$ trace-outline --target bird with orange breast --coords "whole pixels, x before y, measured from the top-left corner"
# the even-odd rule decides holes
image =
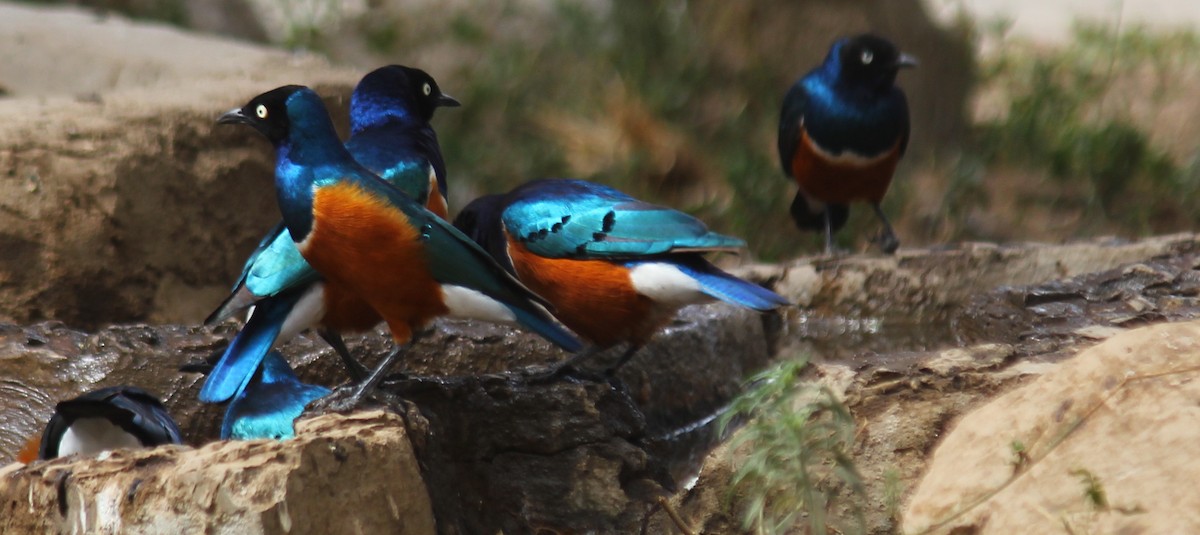
[[[899,70],[917,65],[915,58],[901,52],[887,40],[869,33],[835,41],[822,64],[799,79],[786,94],[782,107],[778,135],[778,148],[783,171],[800,186],[789,211],[800,230],[824,230],[826,253],[833,251],[833,234],[847,222],[851,202],[868,202],[883,226],[879,242],[882,250],[890,255],[898,248],[899,242],[880,205],[889,187],[898,162],[907,149],[910,125],[906,96],[894,83]]]
[[[361,380],[368,372],[350,353],[339,333],[370,330],[383,320],[363,299],[326,281],[302,258],[282,221],[269,232],[246,262],[242,274],[230,295],[204,322],[213,325],[253,305],[255,309],[208,374],[214,379],[206,382],[198,397],[205,403],[222,403],[233,397],[239,385],[249,380],[270,350],[311,327],[340,355],[352,379]],[[358,161],[442,218],[446,218],[447,173],[436,134],[430,123],[437,108],[459,105],[458,101],[443,93],[436,81],[422,69],[391,64],[371,71],[355,86],[350,103],[350,135],[345,147]]]
[[[742,240],[712,232],[698,219],[673,209],[641,201],[615,189],[587,181],[571,179],[548,179],[529,182],[505,194],[484,196],[469,203],[457,216],[454,224],[482,246],[525,284],[548,300],[563,323],[594,345],[596,350],[628,344],[619,362],[607,371],[611,374],[627,361],[685,306],[717,300],[763,312],[790,304],[786,299],[763,287],[737,278],[713,266],[702,255],[707,252],[737,251],[746,245]]]
[[[357,162],[341,143],[319,96],[307,87],[292,85],[266,92],[222,116],[218,123],[250,125],[273,143],[276,157],[275,180],[278,201],[288,233],[302,256],[325,280],[365,301],[388,325],[396,346],[350,394],[344,405],[353,406],[375,387],[397,358],[435,317],[450,315],[521,324],[570,352],[578,350],[582,344],[550,315],[543,300],[496,263],[485,251],[454,227]]]

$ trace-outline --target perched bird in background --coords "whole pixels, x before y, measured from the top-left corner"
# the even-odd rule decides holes
[[[630,359],[683,306],[717,300],[765,312],[789,304],[787,300],[771,291],[723,272],[703,258],[702,252],[739,250],[746,244],[742,240],[710,232],[701,221],[676,210],[643,202],[612,188],[578,179],[543,179],[524,184],[506,194],[484,196],[468,204],[455,219],[455,225],[482,246],[531,289],[548,300],[563,323],[600,350],[625,342],[629,347],[610,373]]]
[[[906,96],[893,84],[900,68],[917,66],[915,58],[900,52],[890,41],[874,35],[866,34],[836,41],[820,66],[801,77],[786,94],[781,111],[778,146],[783,171],[797,182],[799,190],[791,206],[791,214],[799,229],[824,230],[827,253],[833,250],[833,233],[847,223],[849,203],[863,201],[871,204],[883,227],[879,242],[883,252],[891,254],[898,248],[899,242],[880,205],[889,186],[897,164],[907,149],[910,125]]]
[[[300,254],[282,222],[265,237],[246,263],[242,275],[232,293],[204,323],[214,324],[252,305],[258,305],[251,317],[225,351],[226,355],[214,371],[219,379],[204,386],[199,399],[218,404],[233,395],[233,382],[248,380],[265,354],[274,346],[313,326],[345,362],[352,379],[364,378],[367,372],[349,353],[338,332],[369,330],[383,320],[365,301],[322,280]],[[437,137],[429,122],[438,107],[459,105],[458,101],[443,93],[431,76],[419,69],[394,64],[371,71],[360,81],[352,94],[350,108],[351,137],[345,144],[356,160],[441,217],[446,218],[446,172]]]
[[[59,402],[52,417],[41,436],[36,458],[45,460],[77,453],[87,455],[120,448],[151,447],[164,444],[182,444],[182,437],[178,427],[159,400],[142,389],[130,386],[117,386],[98,389],[69,400]],[[32,462],[30,451],[26,451],[17,457],[20,462]]]
[[[485,251],[441,218],[359,164],[341,144],[319,96],[309,88],[294,85],[281,87],[257,96],[241,108],[230,111],[218,119],[221,124],[248,124],[270,139],[276,150],[275,183],[279,205],[289,234],[306,261],[331,285],[342,288],[367,302],[388,325],[396,346],[346,400],[352,406],[376,385],[400,353],[438,316],[448,315],[522,324],[568,351],[577,351],[581,344],[546,312],[544,301],[497,264]],[[240,387],[239,377],[231,382]]]
[[[282,355],[272,350],[265,357],[249,383],[232,398],[226,411],[221,430],[221,439],[251,440],[256,439],[286,439],[294,436],[294,422],[303,412],[306,405],[331,393],[329,389],[321,386],[302,383],[297,377]]]

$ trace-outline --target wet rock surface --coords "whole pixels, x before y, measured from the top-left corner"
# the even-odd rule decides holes
[[[857,256],[832,263],[822,259],[794,264],[783,272],[754,269],[763,281],[775,277],[786,292],[787,284],[829,271],[858,273],[857,292],[819,277],[798,300],[821,304],[788,316],[782,330],[780,358],[806,351],[814,361],[810,368],[810,379],[827,385],[843,397],[860,425],[853,453],[867,489],[866,521],[868,533],[897,533],[903,502],[921,481],[930,455],[963,416],[999,395],[1056,369],[1059,363],[1108,338],[1150,324],[1200,318],[1200,302],[1196,301],[1197,253],[1195,238],[1188,235],[1152,239],[1134,243],[1092,242],[1055,246],[962,248],[958,251],[932,251],[922,260],[918,251],[906,251],[909,262]],[[744,455],[719,447],[703,459],[699,483],[672,496],[671,502],[692,527],[714,533],[739,532],[739,501],[729,499],[728,481]],[[892,301],[890,311],[868,308],[872,301],[896,290],[897,281],[911,281],[912,287],[895,294],[912,297],[913,318],[930,311],[933,324],[915,323],[898,312],[905,308],[902,298]],[[664,510],[652,513],[648,533],[669,532],[676,529]],[[846,310],[874,310],[878,315],[853,325]],[[972,479],[974,475],[952,463],[947,479]],[[995,284],[1005,280],[1036,282],[1025,286]],[[1007,425],[993,422],[978,425],[1000,431]],[[888,333],[930,329],[893,338]],[[923,287],[935,281],[946,281],[940,289]],[[846,345],[822,351],[842,338]],[[957,496],[958,490],[950,490],[941,499]],[[832,512],[848,519],[849,510]],[[887,284],[862,284],[863,279]],[[1077,275],[1062,279],[1054,273]],[[806,274],[810,265],[823,266]],[[991,260],[979,261],[976,252]]]
[[[442,533],[475,533],[500,525],[513,534],[538,530],[624,532],[640,528],[655,498],[672,494],[679,480],[691,474],[715,440],[710,428],[703,424],[738,391],[742,377],[769,361],[763,316],[716,305],[688,309],[667,331],[620,371],[623,382],[585,371],[575,380],[548,380],[540,376],[546,365],[567,356],[543,340],[499,326],[469,322],[440,322],[405,359],[408,372],[421,378],[388,380],[383,389],[407,401],[391,406],[402,415]],[[99,385],[136,383],[159,395],[179,422],[189,444],[201,445],[215,438],[223,408],[200,405],[195,399],[203,377],[176,371],[181,364],[204,359],[222,346],[235,327],[231,323],[213,329],[137,326],[107,328],[91,336],[56,324],[0,327],[6,334],[0,352],[6,394],[0,413],[11,419],[0,425],[1,455],[9,459],[26,437],[38,432],[57,402]],[[338,358],[318,341],[303,337],[283,348],[303,380],[334,385],[346,379]],[[347,339],[354,353],[369,363],[389,345],[381,332]],[[612,355],[603,354],[587,364],[601,370]]]
[[[1098,272],[1149,259],[1172,257],[1200,252],[1200,243],[1192,233],[1135,240],[1093,239],[1059,245],[971,243],[932,249],[902,249],[893,257],[865,255],[800,259],[780,267],[750,267],[744,272],[764,281],[773,281],[777,290],[801,305],[800,313],[789,317],[782,352],[809,352],[819,359],[846,360],[862,363],[873,361],[877,355],[936,350],[985,339],[969,332],[971,327],[959,327],[968,305],[983,306],[981,297],[1003,287],[1016,288]],[[1013,318],[1010,325],[1023,325],[1021,318]]]
[[[955,323],[954,332],[965,343],[1006,340],[1039,347],[1025,352],[1050,353],[1056,345],[1067,345],[1089,339],[1103,339],[1127,329],[1165,321],[1193,320],[1200,314],[1200,257],[1194,251],[1149,259],[1103,272],[1088,274],[1030,287],[1003,288],[971,300]]]
[[[910,310],[940,311],[930,328],[944,334],[924,339],[933,349],[881,341],[813,355],[811,378],[829,385],[845,399],[861,425],[855,454],[869,491],[868,526],[873,534],[896,530],[896,505],[883,503],[889,479],[904,489],[914,489],[934,448],[959,417],[1000,394],[1051,370],[1082,347],[1142,324],[1197,317],[1197,245],[1191,236],[1177,236],[1132,243],[1093,243],[1006,249],[966,247],[953,251],[905,252],[905,261],[868,257],[814,260],[825,274],[857,273],[864,280],[890,283],[854,283],[854,277],[829,276],[812,285],[807,307],[764,316],[717,305],[689,308],[619,373],[620,382],[585,374],[576,380],[542,382],[537,372],[567,356],[541,339],[500,326],[470,322],[440,322],[403,360],[410,377],[389,379],[384,389],[408,401],[393,405],[407,429],[440,532],[471,533],[499,525],[508,532],[553,531],[669,532],[675,528],[658,499],[667,499],[687,522],[712,532],[736,531],[738,514],[725,486],[740,457],[716,445],[710,419],[739,391],[743,378],[776,360],[839,341],[834,330],[815,338],[813,324],[852,318],[889,291],[898,297],[874,319],[879,332],[857,332],[861,340],[884,336],[893,321],[915,329],[899,298],[911,298]],[[137,325],[110,327],[89,335],[55,323],[0,326],[0,384],[7,392],[0,399],[0,455],[10,458],[25,438],[39,431],[56,401],[102,385],[137,383],[162,396],[193,446],[213,440],[223,409],[195,403],[201,376],[176,372],[179,365],[205,358],[223,346],[238,326],[234,321],[211,328]],[[302,336],[282,349],[305,380],[334,386],[346,380],[339,360],[318,340]],[[369,365],[391,346],[383,331],[347,338],[353,353]],[[1061,272],[1063,265],[1084,275],[1027,286],[971,287],[971,281],[1020,280],[1014,269],[1031,277]],[[786,291],[805,264],[769,268],[761,266],[743,272]],[[939,290],[897,290],[899,284],[922,285],[955,280]],[[601,371],[618,351],[596,356],[587,366]],[[1086,274],[1087,264],[1114,268]]]
[[[680,482],[694,473],[700,458],[716,443],[709,419],[738,393],[742,377],[767,364],[770,357],[763,326],[771,317],[715,305],[690,308],[611,380],[596,372],[582,372],[579,378],[566,380],[541,378],[537,366],[521,373],[388,382],[383,388],[414,404],[408,423],[422,432],[412,432],[443,533],[478,533],[501,528],[505,533],[558,532],[630,533],[641,529],[658,498],[673,495]],[[582,365],[601,371],[616,353],[612,351]]]

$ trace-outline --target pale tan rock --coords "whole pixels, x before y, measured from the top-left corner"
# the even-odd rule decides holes
[[[902,517],[904,533],[1200,533],[1200,494],[1195,484],[1200,478],[1200,350],[1200,322],[1149,326],[1116,335],[1103,343],[1086,350],[1028,384],[1007,393],[962,418],[936,450]]]
[[[285,441],[218,442],[194,449],[175,445],[143,450],[121,450],[95,458],[66,458],[0,469],[0,502],[6,505],[0,520],[0,533],[289,533],[294,534],[383,533],[422,535],[435,533],[431,504],[402,421],[394,414],[377,411],[349,415],[324,415],[297,423],[297,438]]]
[[[254,245],[279,218],[273,191],[270,145],[250,129],[215,126],[215,117],[260,93],[288,83],[310,85],[331,98],[337,121],[346,122],[339,105],[363,72],[333,67],[323,59],[187,32],[163,25],[132,21],[113,15],[103,17],[79,8],[0,4],[0,49],[18,52],[0,54],[0,86],[8,93],[0,103],[0,238],[0,316],[22,321],[52,318],[80,327],[144,320],[196,324],[222,299]]]

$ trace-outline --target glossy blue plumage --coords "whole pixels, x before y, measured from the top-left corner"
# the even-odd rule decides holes
[[[801,140],[801,127],[820,148],[834,155],[839,155],[848,151],[860,156],[871,157],[888,152],[900,141],[902,154],[906,146],[910,128],[907,102],[902,90],[892,84],[892,80],[861,80],[844,76],[843,47],[847,46],[848,39],[841,39],[833,45],[822,64],[797,80],[787,93],[782,107],[778,142],[782,166],[787,174],[791,175],[792,158]]]
[[[350,114],[351,137],[345,145],[357,161],[414,198],[420,204],[425,205],[428,193],[430,165],[435,173],[439,191],[444,198],[447,194],[446,171],[436,134],[429,124],[434,108],[439,105],[447,105],[447,98],[435,96],[436,101],[431,102],[412,91],[405,91],[401,88],[412,87],[408,79],[425,74],[415,75],[395,66],[380,69],[368,75],[359,83],[351,97]]]
[[[429,196],[429,173],[432,168],[443,197],[446,193],[446,170],[435,133],[429,122],[436,106],[447,105],[439,90],[427,100],[413,94],[412,86],[434,82],[425,73],[405,67],[389,66],[372,71],[356,86],[351,98],[350,115],[351,137],[345,145],[357,161],[424,205]],[[258,303],[254,316],[270,313],[269,325],[253,317],[239,337],[248,336],[255,343],[234,343],[216,366],[201,396],[202,401],[219,402],[228,399],[275,343],[281,327],[302,293],[322,278],[301,256],[282,220],[263,239],[245,263],[242,274],[230,295],[205,321],[210,324],[221,321],[250,305]],[[292,176],[300,170],[286,157],[278,159],[277,172]],[[302,222],[304,227],[311,225],[311,214],[301,209],[291,217]],[[251,322],[257,327],[246,334]],[[311,206],[310,191],[306,203]],[[277,297],[286,291],[291,295]]]
[[[433,112],[430,103],[423,103],[404,89],[413,69],[390,65],[369,73],[356,87],[352,95],[350,111],[351,136],[345,146],[357,161],[424,205],[428,196],[430,168],[434,171],[442,196],[446,196],[446,170],[435,132],[429,122]],[[227,318],[258,300],[291,288],[312,283],[320,278],[298,252],[291,237],[284,234],[285,226],[281,221],[265,237],[246,262],[242,275],[230,296],[205,322],[214,323]],[[286,165],[281,168],[277,165],[277,171],[287,173],[295,172]],[[295,217],[301,221],[310,216],[299,212]]]
[[[506,196],[502,220],[507,230],[535,254],[549,258],[632,258],[693,250],[735,250],[745,246],[745,241],[712,232],[698,219],[676,210],[640,201],[610,187],[576,179],[547,179],[527,183],[515,189]]]
[[[729,303],[760,311],[767,311],[790,305],[789,301],[774,292],[756,284],[740,279],[717,268],[697,255],[689,258],[678,258],[672,263],[684,273],[698,282],[702,292],[716,299]]]
[[[669,208],[642,202],[607,186],[571,179],[531,181],[505,194],[482,196],[461,209],[454,224],[482,245],[495,258],[555,305],[559,319],[599,349],[627,343],[626,351],[608,373],[613,374],[656,334],[682,307],[715,299],[764,312],[789,305],[787,300],[769,290],[721,271],[702,256],[705,251],[730,251],[745,244],[742,240],[710,232],[700,220]]]
[[[249,319],[227,347],[223,355],[208,375],[199,395],[200,401],[207,403],[218,403],[226,401],[243,389],[264,357],[274,344],[288,316],[306,289],[302,287],[292,289],[260,301]]]
[[[227,115],[232,121],[249,122],[269,137],[276,147],[277,159],[276,189],[284,220],[294,241],[301,242],[307,238],[313,207],[313,190],[335,184],[350,184],[364,194],[377,200],[381,209],[394,210],[412,227],[419,230],[426,268],[437,282],[478,291],[509,308],[525,325],[569,351],[577,350],[581,345],[573,336],[555,323],[537,304],[542,301],[494,262],[487,253],[456,229],[356,162],[337,139],[331,122],[317,94],[308,88],[287,86],[259,96],[246,107],[252,110],[261,103],[271,104],[276,114],[285,112],[288,129],[280,133],[274,131],[278,123],[249,119],[245,109]],[[307,217],[297,215],[307,211]]]
[[[294,420],[302,414],[306,405],[330,393],[329,388],[300,382],[284,358],[278,352],[272,351],[267,354],[249,382],[232,399],[226,411],[220,435],[222,439],[252,440],[257,439],[285,439],[294,436]]]
[[[599,259],[621,262],[631,270],[640,264],[663,262],[674,265],[698,283],[702,292],[714,298],[758,310],[768,310],[789,304],[785,299],[771,291],[729,275],[706,261],[699,253],[706,251],[732,251],[744,246],[743,240],[709,231],[703,222],[679,211],[641,201],[607,186],[577,179],[545,179],[528,182],[506,194],[481,197],[464,208],[454,223],[510,269],[514,269],[508,253],[508,236],[514,236],[533,253],[546,258]]]
[[[868,201],[884,226],[878,242],[885,253],[893,253],[900,244],[879,205],[890,185],[897,161],[906,153],[910,128],[907,101],[903,91],[893,84],[901,68],[917,66],[916,59],[903,53],[890,41],[870,33],[835,41],[821,64],[797,80],[789,89],[782,103],[778,135],[778,152],[784,173],[797,182],[799,188],[789,211],[798,228],[825,231],[826,251],[832,252],[833,233],[848,221],[849,202]]]

